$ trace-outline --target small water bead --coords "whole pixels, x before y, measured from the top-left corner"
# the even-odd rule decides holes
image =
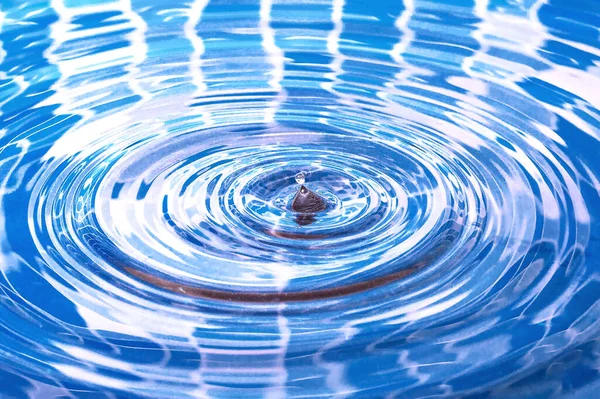
[[[305,177],[304,173],[299,173],[295,176],[295,180],[297,184],[304,184],[305,182]]]

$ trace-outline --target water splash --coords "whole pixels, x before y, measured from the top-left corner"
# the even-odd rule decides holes
[[[48,3],[7,4],[0,12],[0,321],[0,393],[6,397],[233,398],[335,397],[342,398],[459,397],[588,397],[598,385],[598,297],[600,130],[598,14],[589,2],[530,1],[390,2],[371,4],[353,1],[275,2],[97,1],[92,4],[55,0]],[[291,204],[302,184],[328,204],[318,215],[298,215]]]

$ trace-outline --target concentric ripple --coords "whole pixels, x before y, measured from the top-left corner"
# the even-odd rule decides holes
[[[600,255],[600,97],[600,16],[591,2],[427,2],[416,0],[367,4],[361,1],[253,2],[123,0],[83,2],[56,1],[6,6],[0,12],[0,396],[4,398],[433,398],[504,398],[591,397],[600,384],[600,275],[597,268]],[[327,208],[313,214],[296,213],[290,206],[302,183],[324,199]]]

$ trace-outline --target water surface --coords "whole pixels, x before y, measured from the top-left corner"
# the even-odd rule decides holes
[[[94,0],[2,1],[0,10],[0,395],[3,399],[38,398],[248,398],[591,398],[600,386],[600,7],[592,0],[321,1]],[[307,219],[290,209],[302,172],[306,186],[326,200],[328,207]]]

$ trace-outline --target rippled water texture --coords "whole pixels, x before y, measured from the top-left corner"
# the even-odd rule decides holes
[[[0,0],[0,395],[1,399],[282,398],[594,398],[600,388],[600,7],[596,0],[308,1],[76,0],[31,1]],[[304,174],[305,187],[324,199],[326,208],[310,215],[295,213],[291,204],[298,189],[297,174]]]

